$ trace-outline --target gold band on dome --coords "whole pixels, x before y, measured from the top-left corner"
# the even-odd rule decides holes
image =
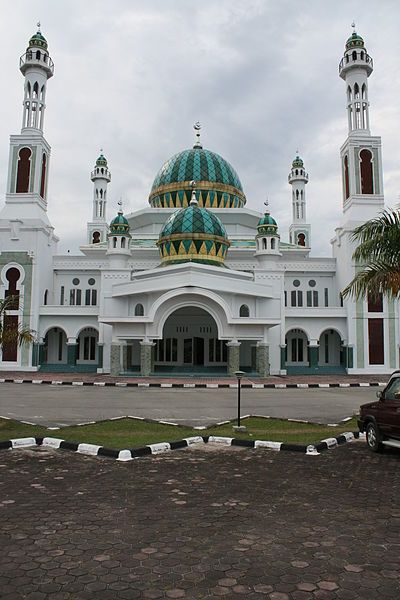
[[[169,255],[161,258],[161,262],[184,262],[192,260],[195,262],[200,261],[198,262],[205,261],[219,263],[224,263],[225,257],[221,257],[216,255],[203,255],[191,253],[192,254],[185,254]]]
[[[219,242],[229,247],[230,243],[228,239],[224,237],[215,235],[210,233],[193,233],[176,233],[160,238],[156,243],[158,246],[167,242],[180,241],[188,239],[195,240],[202,240],[206,241]]]
[[[225,192],[238,197],[242,200],[245,205],[246,202],[246,198],[243,192],[241,192],[238,188],[224,183],[208,181],[196,181],[196,190],[208,190],[221,192]],[[149,196],[149,204],[155,196],[159,196],[171,192],[176,192],[184,190],[192,191],[191,181],[184,181],[182,182],[175,182],[159,186],[152,191]]]

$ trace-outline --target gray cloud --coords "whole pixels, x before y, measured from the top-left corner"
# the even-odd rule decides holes
[[[375,71],[370,79],[371,122],[373,134],[382,135],[386,204],[396,205],[400,189],[399,156],[397,133],[400,120],[400,80],[396,77],[400,43],[397,28],[400,9],[396,1],[387,0],[378,7],[374,0],[367,0],[362,4],[340,0],[333,4],[319,1],[269,0],[165,0],[69,1],[39,0],[35,5],[17,0],[7,7],[7,26],[2,32],[0,51],[3,58],[3,117],[0,123],[1,193],[5,192],[8,155],[7,140],[10,133],[18,133],[20,128],[23,78],[18,71],[18,61],[39,17],[57,70],[48,87],[45,134],[53,149],[50,186],[49,216],[62,240],[61,249],[75,251],[85,240],[86,221],[91,217],[92,185],[88,176],[102,145],[113,175],[107,216],[112,219],[119,197],[123,196],[127,212],[145,206],[154,175],[169,156],[193,143],[192,123],[199,119],[204,125],[202,136],[205,146],[223,155],[239,172],[251,209],[261,209],[266,194],[285,240],[291,216],[290,193],[286,178],[297,146],[311,175],[307,190],[308,214],[313,230],[313,254],[330,255],[329,241],[342,213],[339,149],[347,134],[344,85],[336,73],[353,17],[375,62]]]

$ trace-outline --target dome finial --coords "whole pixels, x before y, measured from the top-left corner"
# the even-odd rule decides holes
[[[267,195],[265,202],[264,200],[264,204],[266,208],[265,213],[265,214],[269,214],[269,200]]]
[[[190,201],[190,206],[198,206],[198,202],[196,197],[196,193],[195,189],[196,185],[196,181],[191,181],[190,184],[192,188],[191,200]]]
[[[351,26],[353,29],[353,34],[357,33],[356,32],[356,25],[354,19],[352,23],[351,22]]]
[[[201,124],[198,120],[194,125],[193,127],[196,132],[196,134],[197,140],[196,140],[194,145],[193,148],[197,148],[202,149],[203,147],[200,141],[200,136]]]
[[[120,199],[117,204],[118,204],[119,208],[118,210],[118,214],[122,215],[123,213],[122,206],[123,204],[122,197],[121,195]]]
[[[41,33],[41,24],[40,19],[37,23],[38,31],[38,33]]]

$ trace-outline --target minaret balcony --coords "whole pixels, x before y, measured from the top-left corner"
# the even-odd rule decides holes
[[[288,176],[288,182],[291,183],[294,181],[300,180],[306,182],[308,182],[309,177],[307,173],[301,174],[290,173]]]
[[[29,67],[39,67],[45,70],[48,78],[52,77],[54,73],[54,64],[52,60],[49,55],[42,51],[38,50],[27,50],[20,58],[20,70],[23,75],[25,75],[25,73]]]
[[[96,167],[91,173],[91,180],[93,181],[97,179],[104,179],[108,182],[112,181],[111,180],[111,173],[107,168],[101,167]]]
[[[346,74],[351,68],[356,67],[363,67],[367,72],[367,77],[371,74],[373,70],[373,60],[371,56],[364,52],[364,53],[357,52],[356,58],[355,56],[354,58],[350,52],[345,54],[339,64],[339,73],[341,78],[345,79]]]

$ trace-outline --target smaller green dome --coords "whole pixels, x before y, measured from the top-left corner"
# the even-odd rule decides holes
[[[107,166],[107,160],[102,153],[101,153],[97,159],[96,162],[96,166]]]
[[[354,31],[351,36],[350,36],[346,42],[346,49],[350,49],[356,47],[364,47],[364,42],[363,38]]]
[[[43,35],[42,34],[40,30],[39,30],[30,38],[29,43],[29,47],[33,47],[31,46],[47,49],[48,46],[47,41]]]
[[[292,163],[292,167],[295,168],[301,167],[301,169],[304,165],[303,160],[298,156],[300,155],[296,155],[296,156]]]
[[[121,208],[116,217],[111,221],[109,230],[111,235],[116,235],[129,234],[130,228],[128,220],[124,217]]]
[[[276,235],[278,230],[278,226],[276,221],[270,214],[268,209],[260,219],[257,226],[258,235],[272,235],[270,234]]]
[[[192,199],[189,206],[176,211],[167,219],[160,233],[158,243],[162,265],[175,264],[185,262],[194,262],[219,266],[224,266],[225,256],[230,245],[224,225],[216,215],[207,209],[198,206],[197,200]]]

